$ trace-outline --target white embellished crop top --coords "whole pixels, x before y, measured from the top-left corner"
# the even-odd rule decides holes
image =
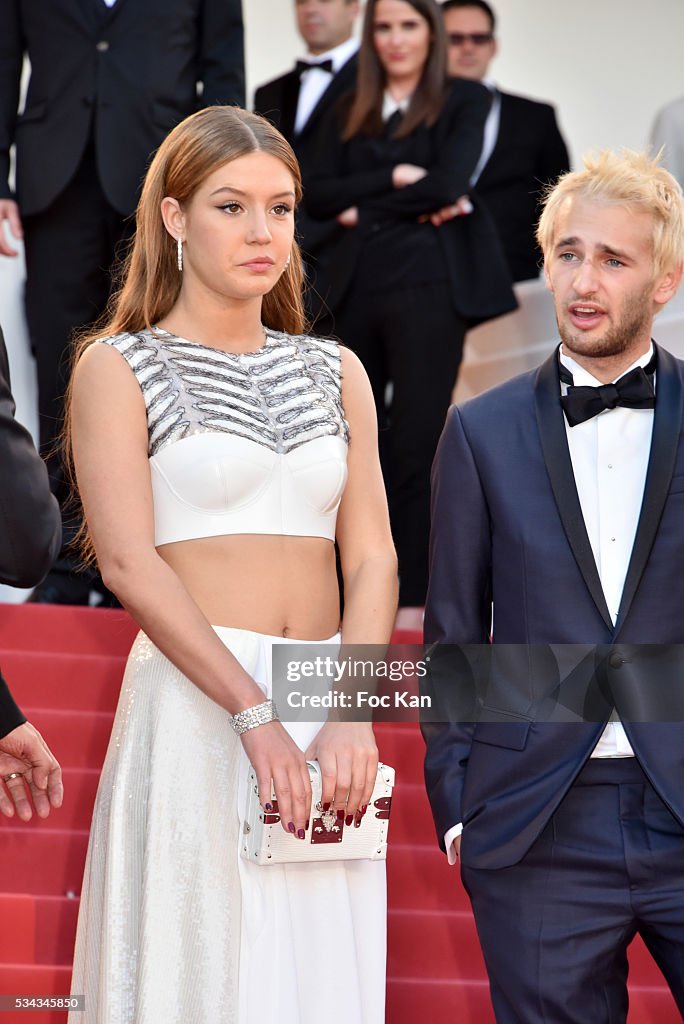
[[[268,534],[323,537],[334,541],[337,510],[346,481],[349,432],[341,404],[340,347],[333,341],[266,330],[265,345],[257,351],[240,354],[226,353],[155,329],[101,339],[119,351],[131,368],[143,392],[147,413],[156,545],[226,534]]]

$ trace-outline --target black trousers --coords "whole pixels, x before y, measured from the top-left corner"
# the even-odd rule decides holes
[[[454,309],[447,280],[398,289],[371,291],[365,280],[357,280],[333,320],[318,321],[317,333],[331,331],[360,357],[368,374],[376,402],[380,432],[380,447],[394,539],[399,563],[401,606],[423,606],[427,592],[430,480],[431,465],[450,402],[462,356],[466,325]],[[389,398],[387,384],[392,384]]]
[[[71,343],[74,332],[86,327],[102,315],[111,292],[111,268],[121,246],[132,234],[134,223],[113,209],[103,194],[98,178],[94,148],[89,144],[73,180],[47,210],[23,219],[27,273],[25,299],[29,334],[37,368],[41,452],[47,460],[52,489],[63,508],[68,493],[61,459],[55,450],[55,443],[61,430],[64,407],[64,397],[71,367]],[[65,548],[73,537],[76,524],[65,514],[64,531]]]
[[[590,760],[539,838],[520,863],[505,869],[488,870],[467,868],[467,836],[464,832],[462,876],[471,900],[490,980],[492,1000],[498,1024],[624,1024],[627,1013],[627,946],[639,932],[667,981],[680,1011],[684,1014],[684,829],[655,792],[635,758]]]

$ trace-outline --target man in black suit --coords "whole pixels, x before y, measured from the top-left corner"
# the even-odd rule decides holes
[[[306,54],[292,70],[256,89],[254,100],[255,111],[268,118],[293,146],[301,163],[305,163],[313,148],[316,130],[341,94],[352,89],[355,83],[358,42],[353,36],[354,23],[358,15],[360,6],[358,0],[295,0],[295,9],[298,31],[306,45]]]
[[[22,587],[33,586],[43,578],[59,549],[61,533],[59,510],[56,500],[50,493],[46,468],[34,448],[29,433],[14,419],[14,404],[9,385],[9,369],[3,337],[0,329],[0,583]],[[0,812],[9,817],[16,811],[23,820],[28,820],[32,813],[24,781],[28,782],[33,802],[39,815],[45,818],[52,806],[59,807],[62,799],[61,769],[39,733],[30,725],[14,702],[4,680],[0,674],[0,779]]]
[[[240,0],[63,0],[37,5],[28,0],[4,0],[0,6],[0,227],[6,219],[14,238],[24,237],[27,270],[26,307],[30,338],[37,362],[42,452],[49,454],[58,433],[69,366],[68,347],[73,330],[88,325],[102,313],[110,292],[112,259],[134,230],[132,221],[141,182],[151,155],[172,127],[199,107],[217,103],[244,103],[243,36]],[[69,558],[60,561],[44,585],[43,598],[64,603],[87,602],[90,585],[87,576],[73,577]],[[31,72],[24,112],[16,117],[24,55],[30,58]],[[65,489],[58,460],[52,457],[49,464],[53,489],[62,501]],[[16,202],[9,187],[10,147],[16,143]],[[17,255],[0,230],[0,255]],[[74,525],[65,523],[65,542],[70,541]]]
[[[533,234],[538,217],[541,186],[554,181],[569,169],[569,155],[552,106],[520,96],[500,91],[488,77],[489,66],[497,51],[495,14],[486,0],[445,0],[442,9],[448,41],[449,71],[451,75],[484,82],[492,92],[492,104],[485,130],[483,151],[472,179],[473,187],[486,203],[496,223],[514,282],[535,278],[539,275],[540,253]]]
[[[436,457],[433,473],[431,568],[425,623],[435,695],[444,708],[459,702],[467,710],[424,725],[426,782],[440,842],[452,863],[461,855],[463,881],[470,894],[499,1024],[528,1021],[570,1024],[619,1024],[627,1017],[626,948],[639,931],[684,1011],[684,692],[680,652],[684,643],[684,364],[650,341],[654,316],[679,288],[684,260],[684,200],[675,179],[646,155],[603,153],[560,181],[546,203],[538,232],[563,344],[538,370],[520,376],[450,411]],[[463,661],[492,669],[473,703]]]
[[[298,31],[307,46],[304,59],[298,60],[294,69],[258,88],[255,93],[254,110],[267,118],[283,133],[293,147],[300,164],[305,191],[314,159],[320,132],[342,94],[353,90],[356,78],[358,41],[353,36],[354,24],[360,9],[359,0],[294,0]],[[315,257],[322,249],[345,231],[335,220],[313,221],[302,208],[298,215],[298,234],[308,266],[309,285],[315,291]],[[312,307],[317,308],[315,297],[310,296]]]

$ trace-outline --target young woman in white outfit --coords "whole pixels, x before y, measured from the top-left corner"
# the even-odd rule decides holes
[[[283,825],[297,844],[308,824],[311,794],[306,759],[319,759],[324,777],[323,801],[343,812],[350,827],[361,822],[375,779],[378,754],[370,724],[331,722],[285,726],[272,716],[271,647],[275,642],[386,643],[396,609],[396,566],[377,451],[375,407],[365,372],[352,352],[304,334],[301,258],[294,236],[294,211],[302,189],[295,157],[287,143],[265,120],[236,108],[214,106],[183,121],[162,144],[147,173],[137,214],[137,230],[122,286],[103,331],[81,342],[72,382],[69,435],[90,540],[104,579],[142,628],[129,658],[94,813],[78,925],[72,992],[85,994],[86,1011],[69,1017],[76,1024],[378,1024],[384,1022],[385,864],[369,861],[257,866],[238,857],[248,762],[256,768],[262,805],[270,801],[273,782]],[[341,626],[334,540],[338,543],[344,584],[344,617]]]

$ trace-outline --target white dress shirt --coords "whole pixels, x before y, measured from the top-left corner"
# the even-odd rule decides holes
[[[575,480],[584,521],[611,619],[615,625],[635,538],[642,502],[650,452],[654,409],[631,409],[618,406],[573,427],[564,420]],[[620,722],[616,720],[608,723],[591,756],[596,757],[635,756]],[[600,382],[561,350],[561,362],[572,373],[574,385],[600,386]],[[651,345],[649,351],[624,372],[647,364],[654,354]]]
[[[301,73],[300,85],[294,129],[295,134],[299,134],[303,129],[315,108],[334,77],[358,50],[359,43],[356,38],[351,38],[338,46],[324,53],[315,55],[307,54],[304,59],[313,64],[321,63],[326,60],[331,60],[333,65],[332,72],[313,67]]]
[[[611,619],[615,625],[634,542],[641,508],[650,453],[654,414],[654,409],[631,409],[618,406],[572,427],[564,420],[574,477],[584,521]],[[623,726],[616,717],[607,724],[591,754],[592,758],[635,756]],[[560,361],[571,372],[575,386],[601,386],[600,382],[561,350]],[[463,831],[460,822],[444,835],[450,865],[458,860],[451,843]],[[653,355],[652,347],[625,371],[648,364]],[[568,386],[561,384],[565,394]]]

